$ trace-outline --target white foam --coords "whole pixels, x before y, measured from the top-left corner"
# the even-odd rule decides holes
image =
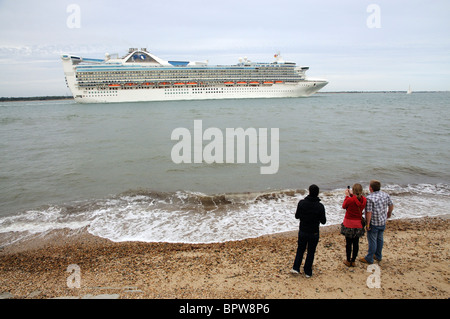
[[[60,211],[62,209],[55,207],[50,207],[44,210],[33,210],[23,213],[11,216],[0,218],[0,233],[13,232],[26,232],[34,234],[51,230],[64,228],[75,229],[82,228],[89,225],[89,220],[84,219],[83,216],[68,216]]]
[[[184,243],[206,243],[245,239],[268,234],[297,230],[299,221],[294,217],[298,201],[305,195],[280,192],[275,196],[261,197],[241,194],[225,195],[225,203],[216,203],[220,198],[212,200],[213,204],[204,206],[201,201],[206,195],[197,193],[177,192],[164,197],[155,198],[150,195],[130,195],[99,201],[92,205],[81,206],[69,212],[65,209],[55,206],[39,210],[33,210],[17,215],[0,218],[0,233],[14,232],[35,233],[64,228],[75,229],[88,227],[89,233],[115,241],[173,242]],[[421,184],[404,186],[388,185],[383,189],[390,194],[395,206],[393,219],[446,215],[450,204],[450,195],[449,186],[444,184],[436,185]],[[327,225],[341,224],[345,213],[341,206],[344,199],[344,189],[331,190],[319,194],[326,209]]]
[[[90,233],[116,241],[130,241],[200,243],[221,242],[231,240],[239,240],[269,234],[297,230],[299,221],[294,218],[297,202],[305,196],[298,194],[298,196],[292,196],[282,195],[275,199],[253,201],[237,210],[220,211],[217,207],[206,212],[193,210],[183,211],[143,210],[135,206],[128,206],[134,213],[123,217],[120,222],[114,218],[107,221],[103,219],[102,223],[91,224]],[[410,185],[402,188],[395,186],[386,188],[387,193],[393,191],[392,199],[395,205],[393,219],[444,215],[450,206],[450,200],[449,193],[442,187],[435,187],[431,185]],[[326,206],[327,216],[327,225],[338,224],[342,222],[345,212],[342,208],[344,189],[340,189],[321,194],[322,202]],[[187,199],[187,195],[179,193],[180,198]]]

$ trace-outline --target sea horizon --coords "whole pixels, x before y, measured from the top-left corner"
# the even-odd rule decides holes
[[[50,100],[69,99],[73,99],[73,96],[69,94],[65,95],[54,95],[32,96],[8,96],[0,97],[0,102],[8,102],[32,100]],[[340,91],[320,91],[314,94],[337,94],[346,93],[353,94],[362,93],[360,94],[369,93],[406,93],[408,90],[344,90]],[[417,91],[413,91],[413,93],[443,93],[450,92],[449,90],[421,90]],[[102,104],[108,104],[107,102]],[[119,102],[117,103],[123,103]],[[124,103],[128,102],[123,102]]]

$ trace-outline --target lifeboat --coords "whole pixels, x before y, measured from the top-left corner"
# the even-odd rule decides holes
[[[143,84],[143,85],[148,86],[154,85],[154,83],[148,82],[144,83]]]
[[[170,82],[160,82],[159,85],[162,86],[166,86],[170,85]]]
[[[234,85],[234,82],[230,81],[226,82],[223,83],[226,85]]]
[[[244,81],[243,81],[238,81],[237,84],[242,85],[244,85],[248,83]]]
[[[120,84],[109,84],[111,85],[107,85],[110,87],[120,87]]]
[[[248,83],[251,85],[259,85],[259,82],[255,81],[252,81]]]
[[[126,86],[133,86],[136,84],[134,83],[125,83]]]
[[[177,86],[181,86],[186,84],[183,82],[175,82],[174,85]]]
[[[186,85],[197,85],[197,82],[187,82]]]
[[[284,82],[282,81],[275,81],[276,84],[282,84]]]

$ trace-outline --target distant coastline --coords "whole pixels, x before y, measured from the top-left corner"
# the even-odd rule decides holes
[[[0,97],[0,102],[5,102],[24,101],[30,101],[49,100],[64,100],[73,99],[73,96],[38,96],[34,97]]]
[[[29,101],[52,100],[68,100],[73,99],[73,96],[37,96],[33,97],[0,97],[0,102],[4,102],[25,101]],[[347,94],[352,93],[350,94],[359,93],[397,93],[406,94],[406,91],[330,91],[320,92],[320,91],[315,94]],[[448,92],[450,91],[415,91],[412,93],[437,93]]]

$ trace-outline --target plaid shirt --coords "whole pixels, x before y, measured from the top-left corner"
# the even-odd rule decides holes
[[[377,191],[367,195],[366,213],[372,211],[371,224],[375,226],[381,226],[385,225],[387,218],[388,206],[393,205],[389,195],[386,193],[381,191]]]

